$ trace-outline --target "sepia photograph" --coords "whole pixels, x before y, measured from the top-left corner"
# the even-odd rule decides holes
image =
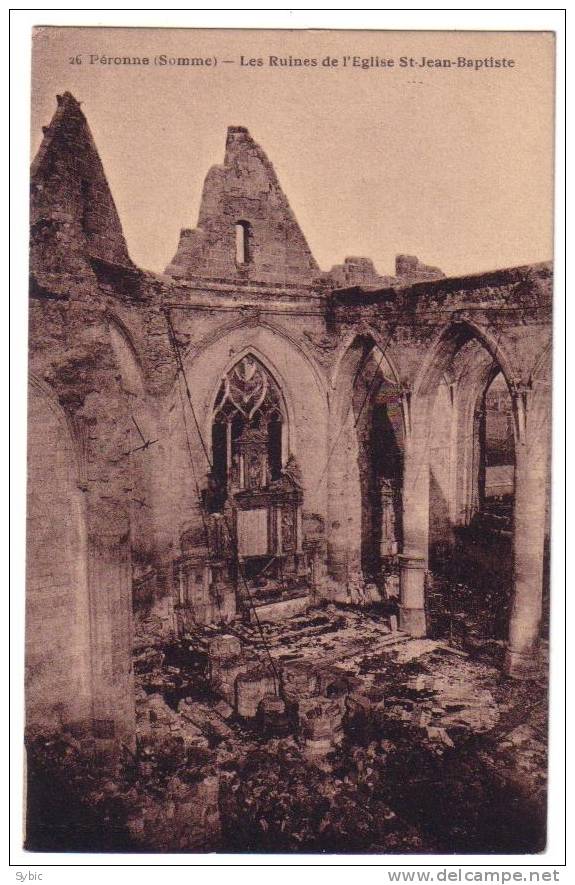
[[[44,853],[331,855],[539,855],[547,849],[551,499],[555,33],[539,31],[280,30],[38,26],[32,35],[27,431],[24,848],[41,863]]]

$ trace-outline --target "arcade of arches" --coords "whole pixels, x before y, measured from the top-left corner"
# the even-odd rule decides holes
[[[132,634],[143,619],[154,619],[166,636],[185,632],[191,624],[229,624],[239,619],[278,620],[326,602],[380,607],[382,619],[397,615],[400,630],[415,636],[440,634],[449,587],[462,584],[487,602],[488,629],[507,642],[506,672],[520,677],[529,673],[540,641],[549,529],[551,266],[543,263],[453,279],[409,256],[399,256],[394,276],[379,276],[368,259],[354,257],[326,272],[318,267],[267,157],[243,127],[228,129],[224,163],[208,172],[196,229],[183,229],[175,256],[162,276],[143,271],[132,263],[92,136],[78,103],[69,94],[61,97],[32,169],[32,266],[30,312],[30,368],[33,380],[29,405],[27,722],[66,722],[108,741],[133,734]]]

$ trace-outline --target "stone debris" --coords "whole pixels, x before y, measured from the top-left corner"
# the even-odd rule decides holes
[[[277,689],[275,673],[268,665],[260,664],[259,666],[238,674],[235,684],[236,694],[236,711],[239,716],[248,719],[255,718],[258,712],[259,705],[263,698],[270,694],[275,694]]]
[[[299,735],[305,755],[309,758],[323,757],[343,740],[343,717],[345,710],[345,698],[331,699],[319,696],[300,700],[297,707],[298,725]]]
[[[285,836],[292,848],[348,833],[373,845],[393,844],[392,822],[409,842],[400,814],[373,796],[374,808],[387,828],[383,836],[370,811],[370,834],[357,835],[359,790],[380,791],[389,778],[388,763],[413,747],[429,759],[446,759],[465,747],[470,736],[497,734],[507,709],[503,699],[494,697],[498,669],[433,639],[411,639],[379,615],[331,605],[281,623],[262,624],[263,636],[251,623],[228,624],[225,633],[210,626],[193,627],[179,646],[138,650],[137,686],[138,730],[142,771],[152,782],[158,769],[194,773],[194,787],[183,791],[181,799],[165,793],[145,812],[130,815],[131,838],[152,845],[151,839],[166,839],[167,822],[173,822],[172,843],[189,850],[223,825],[226,844],[234,843],[229,822],[247,814],[240,831],[256,833],[258,847],[269,837],[280,845]],[[498,738],[497,753],[521,753],[514,766],[518,776],[532,776],[542,758],[532,752],[533,733],[524,723],[517,723]],[[191,810],[187,829],[179,823],[191,804],[200,801],[202,787],[212,797],[214,771],[219,778],[219,818],[212,809],[202,818]],[[497,776],[496,754],[487,756],[485,766]],[[298,816],[289,811],[298,794],[302,796]],[[328,803],[317,818],[312,810],[318,800]],[[268,783],[265,778],[270,764],[276,773]],[[278,755],[272,765],[267,752]]]
[[[128,817],[127,824],[129,832],[135,844],[140,844],[148,850],[167,851],[204,851],[216,844],[220,833],[219,794],[219,782],[216,774],[209,774],[197,783],[188,784],[178,777],[172,778],[166,785],[162,801],[151,798],[144,800]]]
[[[41,771],[52,772],[48,757],[58,747],[60,769],[63,759],[82,783],[81,800],[93,813],[110,819],[110,802],[124,829],[117,834],[119,848],[180,851],[235,850],[432,852],[459,845],[462,837],[481,847],[476,811],[496,796],[500,815],[517,813],[507,804],[508,783],[536,808],[545,808],[545,698],[537,691],[500,678],[496,666],[455,654],[436,641],[406,639],[387,645],[390,633],[366,613],[364,630],[354,636],[358,613],[333,607],[273,628],[275,641],[269,647],[279,678],[257,646],[262,637],[248,625],[229,625],[226,635],[206,628],[192,632],[185,641],[154,648],[151,656],[137,651],[145,665],[136,671],[137,747],[119,769],[86,789],[91,769],[79,761],[87,758],[83,741],[70,736],[66,743],[44,743]],[[237,665],[233,704],[223,698],[218,678],[231,660]],[[340,657],[336,664],[316,638],[332,635],[337,622]],[[429,812],[440,799],[441,808],[435,816]],[[297,651],[290,655],[292,637]]]
[[[266,695],[260,702],[258,709],[258,725],[260,733],[265,736],[287,736],[291,730],[291,724],[287,713],[285,701],[281,698],[271,695]]]
[[[240,658],[234,658],[216,662],[210,661],[209,678],[209,684],[214,693],[220,697],[232,707],[236,705],[236,679],[247,670],[248,663]]]
[[[183,699],[178,706],[178,712],[180,716],[191,723],[203,734],[210,738],[223,739],[230,737],[233,732],[216,710],[216,704],[212,706],[188,699]]]
[[[214,710],[224,719],[227,720],[233,715],[234,711],[233,707],[224,701],[222,700],[215,704]]]

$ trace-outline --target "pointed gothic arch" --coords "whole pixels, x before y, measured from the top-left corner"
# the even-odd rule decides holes
[[[214,417],[220,406],[219,401],[225,382],[238,366],[246,360],[254,361],[257,366],[261,366],[268,385],[267,389],[275,391],[282,417],[283,428],[282,443],[282,461],[285,465],[290,454],[296,455],[297,451],[296,424],[294,410],[287,383],[273,362],[258,348],[252,345],[247,345],[228,359],[220,374],[218,380],[211,393],[208,406],[205,437],[210,455],[213,460],[211,431]]]
[[[212,330],[205,335],[196,343],[190,345],[182,355],[183,362],[187,370],[193,371],[193,365],[197,359],[205,353],[207,349],[236,332],[244,330],[264,331],[278,337],[283,342],[293,348],[294,352],[305,361],[311,371],[319,393],[323,396],[327,396],[328,386],[325,376],[317,361],[310,350],[302,341],[297,339],[282,327],[262,318],[256,310],[247,316],[221,325]],[[244,349],[253,349],[256,354],[264,363],[268,363],[271,370],[281,382],[281,375],[267,355],[255,344],[249,343]],[[282,383],[283,390],[287,386]]]
[[[490,332],[469,319],[465,318],[452,321],[443,327],[434,335],[413,385],[414,396],[420,396],[429,394],[449,370],[454,357],[465,344],[475,339],[491,356],[499,366],[511,393],[515,391],[519,382],[519,373],[501,341]]]
[[[334,391],[330,406],[332,443],[330,449],[328,484],[331,533],[329,548],[330,570],[333,577],[349,583],[361,574],[364,579],[380,583],[387,564],[396,553],[401,534],[401,481],[405,427],[405,417],[398,371],[388,357],[389,331],[385,342],[365,324],[345,337],[335,361],[331,377],[331,384]]]
[[[330,376],[330,382],[332,389],[337,389],[345,366],[346,360],[353,359],[353,350],[359,342],[371,342],[373,350],[377,349],[378,353],[383,356],[382,367],[390,381],[400,386],[401,382],[399,370],[389,352],[389,340],[384,340],[378,332],[365,324],[361,324],[359,328],[355,328],[346,335],[337,350]]]

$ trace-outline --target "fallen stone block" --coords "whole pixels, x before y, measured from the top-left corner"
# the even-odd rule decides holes
[[[335,742],[327,738],[316,739],[306,738],[303,742],[302,750],[305,756],[311,761],[321,760],[329,753],[333,751]]]
[[[347,699],[348,705],[348,709],[353,709],[354,705],[359,708],[367,710],[371,713],[379,713],[383,711],[385,707],[385,690],[383,686],[375,685],[367,686],[350,694]]]
[[[294,662],[283,667],[280,678],[280,692],[286,703],[291,704],[297,703],[303,698],[310,698],[320,693],[320,673],[318,667],[308,662]]]
[[[306,739],[315,740],[329,739],[333,744],[341,738],[343,731],[343,716],[345,708],[344,699],[330,699],[322,697],[316,697],[309,699],[302,699],[298,705],[298,722],[300,735]]]
[[[435,726],[427,726],[426,731],[428,738],[433,741],[439,742],[449,747],[453,748],[455,745],[444,728]]]
[[[417,727],[421,728],[425,728],[431,720],[431,715],[429,711],[425,709],[413,709],[412,720],[413,724]]]
[[[368,602],[374,604],[382,602],[382,595],[376,584],[372,583],[367,584],[365,588],[366,598]]]
[[[235,685],[237,677],[251,667],[249,662],[240,657],[232,657],[230,658],[217,658],[209,660],[209,680],[211,689],[225,701],[229,705],[233,707],[235,704]]]
[[[193,723],[181,716],[180,734],[185,744],[186,749],[209,749],[209,742],[203,731]]]
[[[238,675],[235,684],[235,708],[238,715],[244,718],[252,718],[256,717],[260,701],[267,695],[276,693],[276,681],[272,670],[264,665],[260,665]]]
[[[265,735],[279,737],[288,736],[290,729],[290,723],[286,711],[285,701],[281,698],[274,695],[266,695],[259,703],[257,715],[260,731]]]
[[[222,659],[236,658],[240,656],[242,651],[242,646],[239,637],[229,634],[213,637],[209,642],[208,647],[208,655],[210,660],[217,659],[224,660]]]
[[[338,667],[330,666],[328,667],[322,667],[317,670],[318,684],[317,693],[327,697],[342,697],[355,690],[359,689],[361,685],[361,681],[351,674]]]
[[[369,713],[371,704],[369,699],[366,695],[358,692],[347,695],[346,700],[346,708],[349,715],[353,717],[354,716],[363,714],[366,715]]]
[[[181,701],[178,707],[180,714],[198,728],[205,735],[210,736],[214,736],[220,739],[230,737],[233,733],[230,728],[213,709],[211,709],[202,704],[193,702]]]
[[[224,719],[229,719],[233,715],[234,711],[233,706],[224,700],[221,700],[216,704],[214,708],[217,713]]]

